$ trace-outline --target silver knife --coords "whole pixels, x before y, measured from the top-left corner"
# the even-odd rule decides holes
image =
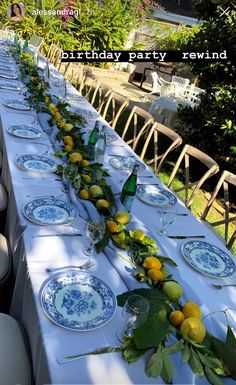
[[[32,238],[36,238],[49,237],[66,236],[82,236],[82,234],[78,233],[71,234],[65,233],[61,233],[63,234],[42,234],[32,235]]]
[[[201,235],[185,236],[175,236],[169,235],[171,236],[167,236],[168,238],[173,239],[181,239],[196,238],[205,238],[205,236]]]

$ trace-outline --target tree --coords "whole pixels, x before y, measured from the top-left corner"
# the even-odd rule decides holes
[[[201,102],[199,106],[193,110],[192,108],[181,108],[178,113],[179,120],[176,128],[180,132],[187,142],[194,145],[198,142],[198,147],[212,157],[221,164],[222,168],[227,168],[235,172],[236,159],[232,151],[232,147],[236,142],[236,91],[235,87],[236,81],[236,48],[235,44],[236,38],[236,9],[232,2],[223,0],[196,0],[194,4],[199,16],[206,19],[203,23],[198,32],[189,38],[185,46],[182,45],[182,49],[202,52],[209,50],[218,52],[226,50],[228,57],[227,61],[210,63],[205,61],[203,62],[191,63],[191,69],[194,74],[199,76],[200,84],[205,91],[201,98]],[[221,8],[225,9],[230,6],[230,11],[228,15],[220,15],[223,12]]]

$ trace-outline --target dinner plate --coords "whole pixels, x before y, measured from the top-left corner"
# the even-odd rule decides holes
[[[85,101],[84,97],[82,95],[70,93],[71,92],[67,92],[66,97],[66,98],[71,100],[74,101]]]
[[[116,135],[110,133],[106,133],[106,142],[107,144],[111,144],[113,142],[117,141],[117,139],[118,139]]]
[[[18,76],[13,74],[6,74],[0,73],[0,78],[11,79],[9,80],[14,80],[18,79]]]
[[[20,100],[9,100],[3,103],[6,107],[12,108],[18,110],[30,110],[30,106],[29,105],[26,101]]]
[[[0,64],[0,70],[10,71],[14,71],[15,69],[11,67]]]
[[[17,84],[7,83],[0,83],[0,89],[4,89],[8,90],[19,91],[20,89],[20,88]]]
[[[120,156],[118,157],[114,155],[109,161],[111,165],[115,168],[119,170],[127,171],[131,171],[132,170],[134,165],[137,164],[139,165],[139,171],[141,171],[145,170],[146,166],[142,163],[138,161],[131,157],[127,156]]]
[[[26,203],[23,208],[23,213],[27,219],[34,223],[41,225],[65,225],[71,223],[76,219],[77,215],[77,211],[75,207],[71,204],[67,202],[59,200],[55,198],[48,198],[39,198],[32,201]]]
[[[78,271],[78,269],[72,269],[59,273],[48,278],[42,285],[40,293],[40,302],[43,309],[48,318],[56,324],[64,328],[75,331],[90,331],[101,327],[111,320],[116,310],[116,298],[110,287],[103,281],[97,277],[84,272]]]
[[[204,241],[196,240],[191,240],[183,244],[182,249],[183,256],[190,265],[200,272],[211,277],[218,278],[227,277],[231,276],[235,273],[236,269],[235,263],[229,254],[224,251],[216,246]]]
[[[76,111],[80,116],[81,114],[84,118],[91,119],[95,119],[99,117],[100,115],[95,111],[93,111],[85,109],[78,109],[77,107]]]
[[[37,139],[41,137],[42,136],[42,132],[36,127],[35,126],[21,125],[13,125],[8,128],[8,133],[14,136],[27,139]]]
[[[166,207],[175,205],[177,202],[177,198],[171,193],[169,191],[162,188],[158,186],[149,184],[151,185],[147,185],[139,186],[138,185],[136,194],[139,199],[148,204],[151,205],[158,207]]]
[[[47,173],[56,172],[58,163],[54,160],[48,157],[43,155],[31,154],[24,154],[26,155],[22,155],[16,159],[16,162],[17,166],[27,171],[37,172],[42,173]]]

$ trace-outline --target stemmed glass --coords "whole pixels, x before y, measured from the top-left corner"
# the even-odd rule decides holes
[[[130,173],[132,169],[133,163],[131,159],[127,157],[121,157],[120,159],[120,163],[121,167],[120,168],[120,173],[124,176],[120,179],[120,183],[123,184],[127,178],[127,177]]]
[[[121,325],[117,331],[117,337],[122,343],[125,336],[132,337],[134,330],[143,324],[146,320],[149,312],[150,306],[148,300],[144,297],[140,295],[130,295],[127,299],[125,304],[123,308],[122,314]]]
[[[167,211],[159,211],[158,209],[157,213],[159,216],[159,218],[161,223],[161,227],[157,229],[157,232],[159,236],[167,235],[167,227],[173,223],[175,219],[176,215],[176,211],[175,210]]]
[[[93,257],[95,254],[96,253],[95,244],[102,240],[103,237],[105,232],[105,222],[102,220],[91,220],[87,223],[86,230],[86,235],[89,239],[90,240],[90,244],[88,248],[84,249],[83,250],[84,255],[85,254]]]

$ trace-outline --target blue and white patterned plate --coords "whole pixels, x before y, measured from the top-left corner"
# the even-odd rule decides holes
[[[123,156],[125,157],[120,156],[118,157],[114,155],[109,161],[111,165],[115,168],[119,170],[127,171],[132,171],[134,165],[137,164],[139,165],[139,171],[141,171],[145,170],[146,166],[142,163],[133,158],[128,156]]]
[[[158,186],[149,184],[151,185],[147,185],[139,186],[138,185],[136,194],[139,199],[148,204],[151,205],[158,207],[166,207],[175,205],[177,202],[177,198],[171,193],[169,191],[162,188]]]
[[[13,125],[8,128],[8,133],[14,136],[27,139],[37,139],[41,137],[42,136],[42,132],[36,127],[35,126],[21,125]]]
[[[107,284],[97,277],[84,272],[78,271],[78,269],[71,269],[61,273],[57,273],[46,280],[41,287],[40,296],[41,305],[48,318],[56,324],[64,328],[75,331],[90,331],[101,327],[111,320],[116,310],[116,298],[112,290]]]
[[[117,139],[118,139],[116,135],[110,133],[106,133],[106,142],[108,145],[112,143],[113,142],[117,141]]]
[[[84,109],[82,109],[76,108],[75,112],[79,114],[80,116],[81,114],[84,118],[91,119],[95,119],[99,117],[101,115],[95,111]]]
[[[190,265],[200,272],[211,277],[218,278],[227,277],[231,276],[235,273],[236,269],[235,263],[229,254],[217,247],[205,241],[191,240],[183,244],[182,249],[183,255],[186,260],[190,263]]]
[[[18,76],[13,74],[10,74],[0,73],[0,78],[2,78],[14,80],[18,79]]]
[[[0,89],[3,89],[15,91],[19,91],[20,89],[20,88],[17,84],[9,83],[0,83]]]
[[[48,173],[55,172],[57,168],[57,164],[58,165],[56,161],[46,156],[40,155],[29,154],[25,154],[17,158],[16,161],[17,166],[27,171],[29,171],[41,173]]]
[[[3,103],[6,107],[7,107],[18,110],[30,110],[30,106],[29,105],[26,101],[22,100],[9,100]]]
[[[23,208],[23,213],[27,219],[34,223],[41,225],[66,225],[71,223],[76,220],[77,215],[77,211],[75,207],[70,203],[53,198],[48,198],[39,198],[32,201],[26,203]]]

